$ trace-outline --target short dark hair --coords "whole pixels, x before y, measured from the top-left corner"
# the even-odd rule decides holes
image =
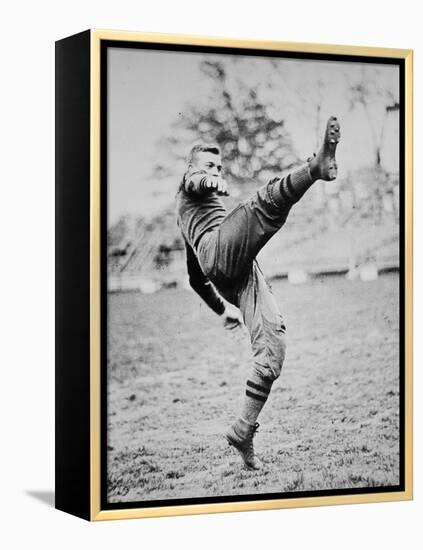
[[[202,152],[209,152],[218,155],[222,154],[219,146],[215,144],[197,144],[192,147],[188,156],[188,164],[192,164],[197,153]]]

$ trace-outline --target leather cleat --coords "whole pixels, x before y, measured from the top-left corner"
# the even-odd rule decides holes
[[[229,445],[234,447],[240,455],[246,467],[251,470],[259,470],[261,466],[261,462],[255,454],[254,452],[253,439],[259,426],[258,422],[252,425],[240,418],[225,432],[225,437]]]
[[[314,179],[321,179],[327,181],[331,181],[337,178],[337,168],[338,168],[335,156],[337,144],[339,143],[341,135],[339,120],[333,116],[328,119],[323,144],[318,153],[308,160],[309,164],[310,173]]]

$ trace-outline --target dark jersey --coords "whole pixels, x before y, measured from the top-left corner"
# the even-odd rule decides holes
[[[225,304],[212,283],[203,272],[194,251],[187,242],[185,242],[186,250],[187,268],[190,285],[195,291],[213,311],[219,315],[223,314],[225,308]]]
[[[209,306],[215,313],[222,314],[225,308],[224,302],[209,279],[203,273],[195,253],[203,235],[219,226],[226,215],[226,210],[217,193],[206,188],[208,175],[202,171],[185,174],[177,195],[177,218],[180,229],[185,242],[187,257],[187,269],[191,286]]]
[[[200,171],[191,173],[185,175],[179,189],[177,196],[177,206],[178,224],[185,239],[192,248],[196,250],[203,235],[219,226],[226,215],[226,210],[220,198],[215,191],[212,191],[206,187],[208,177],[204,171]]]

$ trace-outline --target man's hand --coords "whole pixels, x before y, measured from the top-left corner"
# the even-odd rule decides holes
[[[237,332],[242,330],[244,325],[243,324],[243,319],[241,313],[238,308],[229,303],[226,303],[225,311],[223,312],[222,317],[224,321],[224,328],[231,331]]]
[[[196,172],[188,173],[184,176],[184,181],[185,191],[200,194],[210,191],[216,191],[218,195],[229,196],[228,187],[226,180],[219,176],[207,174],[204,170],[201,170]]]
[[[205,184],[206,189],[214,190],[216,191],[218,195],[227,196],[229,196],[228,187],[226,180],[225,180],[219,176],[209,176],[207,177],[206,186]]]

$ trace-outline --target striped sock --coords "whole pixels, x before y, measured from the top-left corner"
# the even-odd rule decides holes
[[[288,201],[294,203],[300,200],[300,199],[312,184],[315,180],[312,176],[308,165],[305,165],[285,177],[281,180],[280,189],[281,195]]]
[[[272,385],[272,381],[264,379],[253,373],[246,382],[246,389],[241,416],[244,420],[250,424],[254,424],[256,421],[269,395]]]

